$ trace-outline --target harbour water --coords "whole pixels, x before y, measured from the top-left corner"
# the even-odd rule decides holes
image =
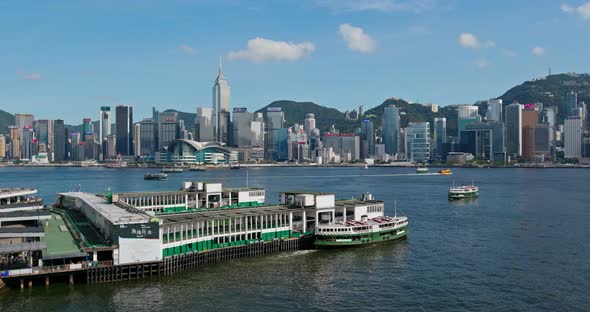
[[[168,181],[143,181],[143,174],[155,170],[88,168],[0,168],[0,187],[15,186],[35,187],[48,205],[52,203],[56,192],[75,190],[100,193],[110,186],[114,192],[175,189],[185,180],[219,181],[228,186],[260,186],[266,188],[268,202],[278,202],[278,191],[299,190],[336,192],[338,198],[349,198],[367,190],[386,202],[386,215],[394,215],[394,200],[398,203],[397,213],[407,215],[411,221],[407,240],[358,249],[327,251],[301,251],[237,260],[182,272],[175,276],[142,279],[119,283],[92,285],[65,285],[55,284],[24,289],[0,290],[0,311],[46,311],[221,310],[280,310],[287,311],[330,310],[407,310],[440,311],[477,310],[590,311],[588,296],[590,286],[590,169],[454,169],[452,176],[416,175],[414,168],[258,168],[235,170],[224,169],[168,174]],[[480,188],[480,198],[468,202],[448,202],[446,192],[455,179],[455,184],[475,182]]]

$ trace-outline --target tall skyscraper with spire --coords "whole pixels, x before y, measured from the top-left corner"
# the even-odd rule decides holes
[[[217,142],[228,143],[228,131],[230,99],[230,88],[227,80],[224,79],[220,58],[219,71],[213,87],[213,110],[214,132],[214,137]]]

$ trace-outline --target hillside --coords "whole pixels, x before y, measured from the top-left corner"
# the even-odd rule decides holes
[[[284,100],[280,101],[275,101],[264,107],[256,111],[264,113],[265,115],[268,107],[281,107],[285,115],[286,125],[291,126],[295,123],[303,124],[306,114],[311,113],[315,114],[316,122],[316,127],[322,131],[328,129],[333,123],[340,122],[345,120],[345,114],[337,110],[337,109],[321,106],[312,102],[299,102]]]
[[[15,123],[15,119],[14,115],[11,114],[2,110],[0,110],[0,134],[8,134],[8,126],[16,124]]]
[[[590,75],[585,73],[583,74],[567,73],[569,74],[559,74],[547,76],[546,77],[527,81],[520,85],[513,87],[498,98],[503,100],[504,105],[508,105],[512,103],[516,100],[521,103],[543,102],[544,107],[549,107],[554,106],[558,107],[558,112],[557,119],[560,124],[565,118],[564,111],[565,113],[566,94],[571,91],[578,92],[578,101],[584,101],[590,105]]]

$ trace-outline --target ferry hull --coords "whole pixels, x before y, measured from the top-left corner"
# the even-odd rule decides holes
[[[451,200],[459,200],[476,198],[478,197],[478,193],[468,193],[464,194],[449,194],[448,199]]]
[[[335,241],[329,240],[316,239],[314,243],[315,248],[320,249],[352,248],[357,247],[370,246],[375,244],[388,242],[396,240],[407,239],[407,228],[404,232],[394,235],[382,236],[381,238],[379,234],[373,234],[369,237],[364,237],[359,240],[345,239],[340,239]]]

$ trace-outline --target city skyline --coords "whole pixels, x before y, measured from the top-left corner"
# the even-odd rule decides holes
[[[425,1],[367,1],[286,1],[270,6],[258,3],[183,1],[173,3],[151,2],[140,6],[136,3],[92,2],[73,4],[64,2],[36,3],[27,7],[16,2],[2,4],[3,12],[12,12],[0,18],[0,27],[20,30],[6,34],[0,77],[5,90],[0,100],[2,109],[12,113],[35,112],[38,119],[53,119],[54,105],[59,105],[66,123],[77,122],[101,106],[129,105],[134,107],[138,116],[148,116],[152,106],[195,112],[195,108],[210,103],[211,73],[216,70],[218,56],[223,56],[225,73],[232,84],[232,107],[245,107],[253,111],[275,100],[286,99],[313,102],[343,111],[363,105],[373,107],[392,96],[425,103],[450,104],[468,104],[498,96],[512,85],[546,74],[550,66],[556,72],[589,72],[582,54],[569,55],[569,51],[584,49],[588,44],[575,38],[582,36],[589,23],[581,2],[561,3],[538,1],[532,9],[527,3],[512,4],[511,10],[503,10],[502,2],[476,3]],[[518,27],[511,23],[497,23],[498,19],[519,21]],[[565,31],[573,36],[557,36]],[[306,17],[304,26],[299,20],[302,16]],[[222,23],[224,27],[209,26]]]

